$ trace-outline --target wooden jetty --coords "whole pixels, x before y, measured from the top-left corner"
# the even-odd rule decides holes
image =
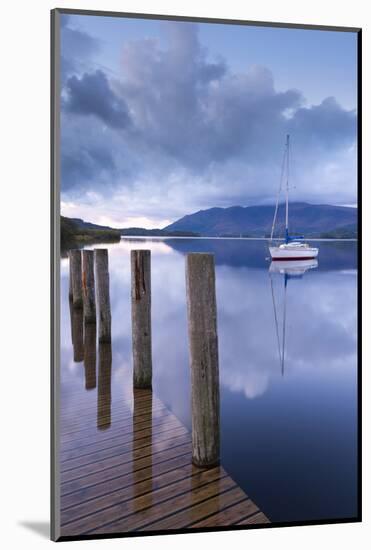
[[[108,251],[100,248],[94,252],[98,303],[98,330],[94,322],[95,318],[93,258],[91,251],[83,256],[83,285],[78,279],[82,277],[80,252],[71,254],[72,299],[70,303],[71,311],[73,354],[75,363],[83,363],[84,385],[68,389],[68,393],[61,397],[60,424],[60,513],[62,538],[140,532],[150,533],[270,523],[268,519],[220,465],[220,421],[218,353],[214,261],[209,254],[189,254],[186,271],[192,390],[192,434],[152,392],[150,251],[132,251],[131,258],[132,277],[133,379],[119,389],[112,384],[111,316],[109,292]],[[98,332],[99,347],[96,354],[96,337]]]
[[[221,465],[205,470],[192,464],[192,435],[150,390],[133,389],[133,400],[125,401],[111,409],[103,407],[104,415],[96,420],[96,412],[88,409],[78,410],[73,406],[73,414],[61,410],[61,441],[60,460],[61,482],[61,537],[85,535],[124,533],[136,531],[155,532],[161,530],[172,530],[270,523],[267,518],[226,472]],[[100,381],[104,388],[110,386],[110,379]],[[115,422],[111,421],[111,415],[115,417]],[[100,395],[100,400],[104,400],[104,395]],[[106,423],[107,429],[101,429]]]

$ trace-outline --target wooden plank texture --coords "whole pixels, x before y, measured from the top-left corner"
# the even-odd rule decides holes
[[[202,528],[269,523],[268,519],[225,471],[221,465],[205,470],[192,464],[192,435],[152,392],[146,389],[134,389],[132,399],[123,399],[121,404],[116,402],[111,405],[111,380],[110,353],[107,363],[97,377],[97,403],[82,407],[78,391],[73,395],[65,408],[63,398],[60,422],[61,432],[60,460],[61,478],[61,535],[70,537],[88,534],[107,534],[135,531],[148,531]]]

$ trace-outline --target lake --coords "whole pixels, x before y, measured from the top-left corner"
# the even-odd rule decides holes
[[[111,426],[115,423],[114,405],[132,395],[130,266],[130,250],[143,248],[152,250],[152,313],[153,391],[185,425],[190,429],[190,382],[186,309],[185,256],[188,252],[210,252],[215,253],[221,395],[221,462],[230,475],[273,522],[284,522],[356,517],[357,513],[357,243],[341,241],[316,242],[319,249],[318,264],[299,270],[269,269],[267,241],[238,239],[132,239],[115,244],[95,246],[109,249],[111,307],[112,313],[112,373],[111,386],[112,412]],[[68,296],[68,259],[61,259],[61,398],[63,409],[72,412],[77,399],[80,407],[95,410],[98,388],[85,390],[86,374],[81,358],[74,356],[71,339],[71,320]],[[92,426],[96,420],[97,412],[92,412]]]

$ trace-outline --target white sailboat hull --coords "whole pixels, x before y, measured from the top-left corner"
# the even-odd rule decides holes
[[[285,261],[306,260],[317,258],[318,254],[318,248],[306,246],[298,246],[282,245],[277,247],[269,247],[270,254],[273,261],[277,261],[281,260]]]

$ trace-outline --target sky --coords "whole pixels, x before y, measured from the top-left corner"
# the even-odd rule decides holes
[[[218,24],[70,15],[61,15],[61,211],[64,215],[114,227],[164,227],[185,215],[212,207],[244,206],[274,203],[279,185],[284,143],[288,132],[291,139],[290,200],[354,206],[357,200],[356,106],[357,102],[357,38],[355,33]]]

